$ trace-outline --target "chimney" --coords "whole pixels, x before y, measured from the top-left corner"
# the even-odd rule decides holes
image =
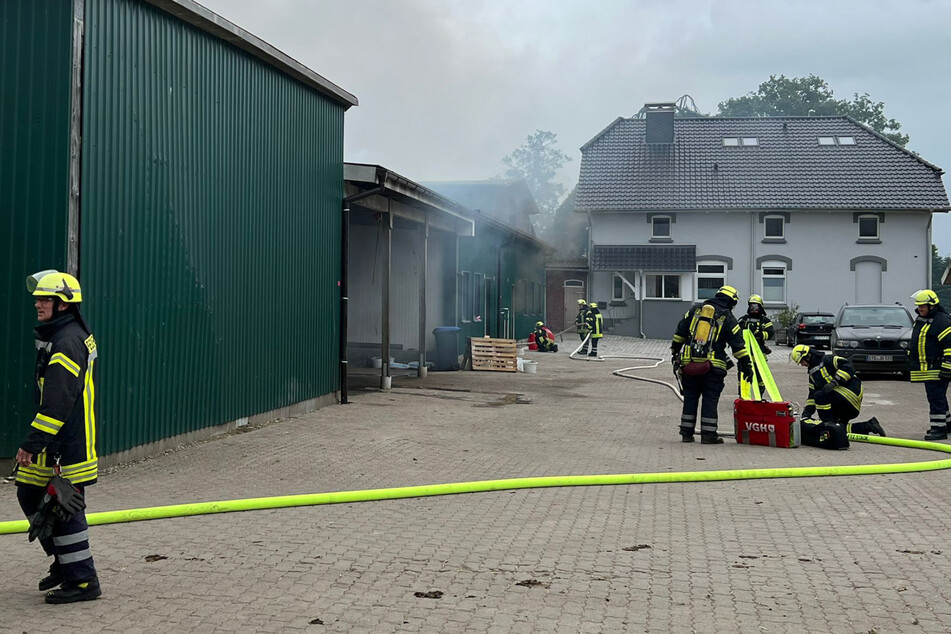
[[[646,143],[651,144],[672,144],[674,140],[674,123],[675,103],[663,102],[665,103],[646,103],[644,107],[646,122]]]

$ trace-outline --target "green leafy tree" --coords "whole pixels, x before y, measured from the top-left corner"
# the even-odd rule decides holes
[[[533,195],[541,213],[537,226],[542,237],[549,232],[552,219],[565,192],[565,186],[555,180],[557,172],[567,162],[571,161],[571,157],[557,149],[557,134],[548,131],[536,130],[534,134],[528,136],[524,143],[502,159],[502,163],[507,167],[503,177],[511,179],[524,179]]]
[[[741,97],[732,98],[720,103],[718,116],[848,116],[865,125],[895,143],[903,147],[909,142],[909,136],[899,132],[901,125],[897,120],[885,118],[884,103],[873,101],[868,93],[854,95],[852,100],[837,100],[827,82],[814,75],[796,78],[788,78],[783,75],[771,75],[768,81],[761,83],[757,90]]]
[[[947,267],[951,257],[944,257],[940,256],[937,246],[932,244],[932,288],[938,296],[941,304],[947,309],[951,310],[951,285],[945,285],[941,283],[944,272]]]

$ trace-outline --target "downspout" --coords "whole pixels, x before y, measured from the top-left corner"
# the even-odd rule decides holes
[[[386,176],[386,169],[377,171],[378,187],[343,198],[342,211],[341,254],[340,307],[339,370],[340,374],[340,404],[348,404],[348,360],[347,351],[348,329],[348,268],[349,244],[350,204],[371,196],[385,193],[384,183]]]
[[[754,285],[755,273],[755,225],[756,227],[755,217],[756,211],[750,211],[751,225],[750,233],[751,237],[750,245],[749,282],[749,293],[751,294],[755,293]],[[788,300],[788,288],[787,290],[787,302]]]
[[[643,330],[643,301],[645,292],[644,273],[642,269],[637,271],[640,290],[638,295],[639,309],[638,319],[639,331],[641,338],[646,339],[646,336]]]
[[[927,284],[922,288],[932,288],[934,283],[932,266],[933,262],[933,249],[934,251],[932,232],[933,214],[929,214],[929,218],[926,230],[926,250],[927,254],[926,265],[926,276]],[[943,280],[939,280],[938,283],[943,283]]]

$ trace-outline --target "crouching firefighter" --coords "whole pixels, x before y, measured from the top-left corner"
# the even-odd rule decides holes
[[[862,382],[855,374],[853,365],[845,358],[824,353],[807,345],[799,344],[791,352],[792,361],[808,369],[809,391],[806,404],[801,416],[801,431],[803,444],[828,449],[844,449],[849,447],[848,433],[886,435],[878,420],[874,417],[865,422],[850,423],[860,414],[863,396]],[[818,412],[819,420],[814,418]]]
[[[582,355],[587,354],[587,349],[588,347],[585,341],[589,333],[587,322],[587,315],[588,307],[586,299],[578,299],[579,311],[576,316],[575,323],[576,328],[583,346],[579,351]]]
[[[732,367],[732,362],[728,363],[725,348],[729,343],[733,355],[737,360],[738,368],[743,377],[752,378],[752,364],[738,323],[732,312],[738,300],[737,290],[730,286],[723,286],[717,292],[714,298],[706,301],[700,306],[691,308],[679,322],[671,344],[672,362],[677,373],[682,377],[683,407],[680,425],[680,432],[683,442],[694,442],[698,405],[700,409],[701,444],[718,444],[724,441],[717,434],[718,417],[717,412],[718,400],[723,389],[728,367]]]
[[[533,332],[538,351],[543,352],[558,352],[558,347],[555,342],[553,333],[545,326],[543,321],[536,321],[534,332]]]
[[[96,343],[79,309],[83,293],[75,276],[48,269],[26,279],[27,290],[35,297],[38,325],[34,330],[37,350],[34,391],[37,410],[27,435],[17,452],[17,498],[30,523],[30,539],[38,538],[46,554],[55,557],[48,574],[38,585],[48,603],[58,604],[95,599],[102,594],[90,549],[84,497],[84,488],[97,482],[98,462],[96,446],[96,397],[97,354]]]
[[[908,357],[911,382],[923,382],[929,406],[930,427],[923,439],[931,441],[947,439],[951,426],[951,417],[947,395],[948,386],[951,379],[951,317],[939,303],[939,298],[933,290],[925,289],[915,293],[911,298],[915,301],[917,314],[908,351]]]

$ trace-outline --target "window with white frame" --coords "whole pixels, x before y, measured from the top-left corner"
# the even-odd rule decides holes
[[[706,262],[708,263],[698,263],[697,268],[697,300],[713,299],[718,289],[726,284],[726,265],[721,263]]]
[[[622,277],[616,274],[613,276],[612,293],[612,301],[621,301],[625,299],[624,284]]]
[[[671,234],[671,218],[668,216],[654,216],[652,219],[652,238],[670,238]]]
[[[765,303],[785,303],[786,299],[786,268],[785,264],[779,263],[764,263],[762,267],[762,278],[763,298]]]
[[[784,239],[784,233],[785,217],[778,215],[773,215],[764,217],[764,237],[768,239]]]
[[[679,275],[660,274],[650,274],[645,276],[645,296],[649,298],[680,299],[680,279]]]
[[[864,215],[858,217],[859,235],[859,239],[879,239],[879,217],[875,215]]]

